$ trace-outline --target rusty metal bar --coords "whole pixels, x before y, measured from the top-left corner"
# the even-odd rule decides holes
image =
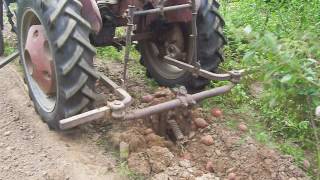
[[[197,70],[198,75],[202,77],[206,78],[210,80],[230,80],[233,78],[232,74],[228,73],[229,74],[219,74],[210,72],[203,69],[198,69],[200,70]],[[188,71],[194,73],[195,73],[196,69],[195,71],[196,67],[194,66],[177,60],[167,56],[166,55],[163,59],[165,62],[169,64],[177,67]],[[240,75],[239,76],[240,78]]]
[[[177,10],[180,9],[190,8],[191,6],[191,4],[182,4],[180,5],[170,6],[162,8],[157,8],[148,10],[138,11],[134,12],[135,17],[136,15],[138,16],[145,15],[149,14],[158,13],[164,12]]]
[[[85,123],[102,118],[105,118],[106,116],[110,116],[110,111],[111,113],[110,107],[105,106],[103,107],[86,112],[78,115],[73,116],[69,118],[64,119],[59,121],[59,126],[61,130],[64,130],[72,128]]]
[[[191,0],[192,19],[192,31],[190,35],[191,41],[191,49],[193,52],[192,51],[191,56],[189,55],[190,58],[193,58],[192,61],[188,61],[191,62],[192,62],[192,64],[196,66],[198,72],[200,68],[200,62],[198,61],[197,46],[197,38],[198,34],[197,29],[197,15],[196,0]]]
[[[11,62],[19,56],[19,52],[17,51],[13,53],[4,59],[5,60],[0,61],[0,70],[2,68]]]
[[[125,120],[130,120],[142,118],[147,116],[151,114],[161,113],[162,112],[174,109],[174,108],[183,106],[185,104],[179,99],[175,99],[173,100],[156,105],[141,109],[135,110],[132,112],[127,113],[125,116]],[[205,91],[191,95],[185,97],[185,101],[193,100],[197,102],[201,101],[204,99],[215,96],[223,94],[231,90],[235,85],[236,84],[231,83],[230,84]]]
[[[130,52],[132,40],[132,34],[134,23],[133,25],[134,18],[135,6],[131,5],[128,5],[129,10],[128,11],[128,21],[126,31],[126,42],[124,58],[124,67],[123,78],[123,82],[122,86],[125,87],[127,79],[127,72],[128,64],[130,57]]]
[[[100,79],[108,88],[113,89],[115,93],[119,96],[121,96],[122,100],[120,101],[125,105],[123,106],[128,107],[130,106],[132,102],[132,98],[129,93],[119,86],[113,81],[111,79],[104,75],[100,73],[99,72]]]

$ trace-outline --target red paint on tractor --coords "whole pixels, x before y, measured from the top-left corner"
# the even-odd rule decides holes
[[[95,0],[81,0],[81,1],[83,5],[82,11],[81,13],[84,18],[91,24],[92,30],[96,33],[97,33],[101,30],[102,26],[102,20],[101,15],[99,9]]]
[[[47,94],[51,94],[55,92],[55,79],[53,67],[53,60],[47,38],[44,31],[44,27],[41,25],[34,25],[29,28],[25,50],[26,58],[29,68],[29,72],[33,78],[44,92]]]

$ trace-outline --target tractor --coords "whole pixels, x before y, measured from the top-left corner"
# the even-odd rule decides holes
[[[223,47],[226,43],[226,39],[223,34],[224,20],[218,11],[219,3],[215,0],[82,0],[18,0],[5,3],[17,3],[16,18],[16,28],[13,28],[18,38],[18,50],[14,53],[0,62],[0,68],[4,66],[19,56],[24,71],[25,81],[29,90],[30,97],[38,114],[49,127],[55,130],[65,130],[101,118],[112,118],[130,120],[146,117],[155,114],[171,111],[179,107],[189,107],[202,100],[228,92],[240,81],[243,71],[232,70],[218,73],[218,66],[224,60]],[[171,87],[181,87],[176,99],[141,109],[127,110],[133,99],[126,90],[128,62],[132,60],[129,53],[133,46],[141,53],[140,64],[146,67],[146,76],[155,80],[160,86]],[[93,62],[97,47],[113,46],[119,49],[124,48],[123,71],[122,84],[118,85],[108,77],[94,70]],[[97,80],[102,82],[118,95],[119,99],[111,102],[106,106],[94,108],[90,105],[96,100],[95,85]],[[205,89],[211,80],[218,80],[231,81],[226,85],[209,89]],[[116,29],[121,27],[126,29],[124,37],[115,37]],[[181,135],[177,122],[170,122],[176,135]]]

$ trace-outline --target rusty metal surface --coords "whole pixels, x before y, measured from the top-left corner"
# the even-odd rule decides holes
[[[128,107],[130,106],[132,102],[132,98],[128,92],[123,89],[114,82],[109,78],[106,76],[102,74],[99,74],[100,78],[100,79],[106,86],[114,91],[117,95],[121,97],[121,102],[125,105],[123,106]]]
[[[243,72],[242,70],[238,71],[230,71],[229,73],[225,74],[219,74],[210,72],[203,69],[198,69],[198,67],[182,62],[167,56],[166,56],[162,59],[169,64],[173,65],[179,68],[186,70],[195,74],[202,77],[206,78],[210,80],[225,80],[232,81],[236,83],[240,80],[241,74]]]
[[[53,63],[53,59],[44,28],[42,25],[34,25],[29,28],[25,49],[25,55],[26,61],[28,65],[28,69],[30,74],[37,83],[46,94],[50,94],[54,93],[56,88],[54,67]]]
[[[194,101],[198,102],[203,100],[207,98],[223,94],[231,90],[235,85],[236,84],[230,84],[223,86],[219,87],[205,91],[191,95],[186,96],[183,100],[180,98],[176,99],[156,105],[141,109],[135,110],[126,114],[125,116],[125,120],[132,120],[136,119],[143,118],[152,114],[155,114],[174,109],[175,108],[184,106],[184,102],[190,102],[190,104]]]
[[[81,11],[82,16],[91,24],[91,27],[94,32],[97,33],[101,30],[102,26],[102,20],[101,15],[96,2],[95,0],[81,0],[83,7]]]
[[[91,121],[107,117],[110,117],[110,107],[104,106],[106,107],[103,107],[96,109],[68,118],[59,121],[59,123],[60,129],[63,130],[69,129]]]

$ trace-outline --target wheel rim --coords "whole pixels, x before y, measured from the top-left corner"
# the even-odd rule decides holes
[[[54,69],[54,58],[52,54],[52,49],[46,34],[45,30],[39,17],[36,12],[31,9],[27,9],[24,13],[21,20],[21,32],[20,30],[21,43],[20,43],[23,62],[26,77],[29,85],[30,91],[32,91],[34,100],[36,100],[43,110],[47,112],[52,112],[55,107],[57,99],[56,75]]]
[[[145,54],[148,59],[150,59],[150,65],[163,77],[167,79],[171,79],[174,80],[184,75],[186,71],[169,64],[164,61],[163,58],[166,54],[167,55],[171,54],[171,57],[181,61],[186,61],[186,55],[182,55],[186,48],[185,45],[187,41],[185,37],[181,27],[178,25],[174,25],[172,29],[167,32],[166,33],[163,37],[166,37],[164,41],[159,43],[160,42],[151,41],[145,42],[144,49]],[[170,50],[175,49],[174,53]]]

